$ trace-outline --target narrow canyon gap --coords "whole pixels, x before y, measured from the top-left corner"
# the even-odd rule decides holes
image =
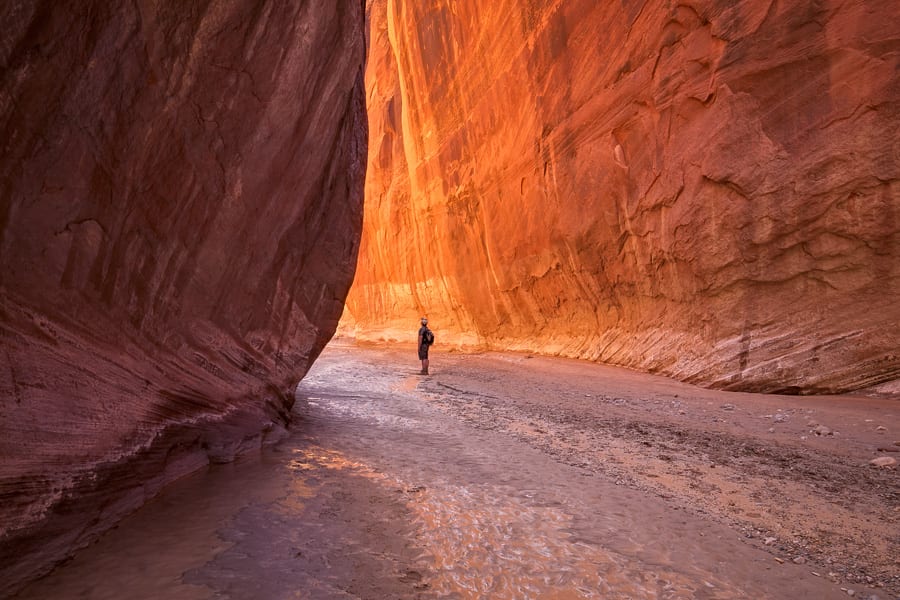
[[[363,341],[410,339],[421,313],[430,316],[442,345],[532,351],[608,362],[721,389],[795,393],[838,392],[882,385],[895,390],[900,367],[900,51],[896,1],[792,2],[701,0],[694,2],[514,2],[374,0],[369,2],[370,48],[366,85],[371,137],[360,264],[343,322]]]
[[[44,571],[156,494],[164,484],[211,461],[226,461],[283,430],[293,403],[293,389],[335,330],[355,268],[361,224],[367,133],[364,103],[364,5],[361,1],[263,2],[90,1],[71,4],[29,0],[3,3],[0,9],[0,140],[0,337],[0,597]]]

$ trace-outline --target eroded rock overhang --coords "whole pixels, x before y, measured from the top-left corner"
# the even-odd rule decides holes
[[[70,4],[35,0],[4,3],[1,9],[0,90],[0,334],[0,596],[38,574],[154,495],[165,483],[211,461],[226,461],[283,429],[293,402],[292,390],[333,333],[354,272],[360,231],[367,136],[364,106],[364,10],[362,2],[85,2]]]

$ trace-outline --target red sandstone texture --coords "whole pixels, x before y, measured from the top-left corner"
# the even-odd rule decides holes
[[[35,0],[3,3],[0,9],[0,141],[0,473],[0,597],[39,573],[155,494],[166,482],[210,461],[225,461],[282,430],[293,402],[292,390],[334,331],[353,275],[358,247],[367,137],[364,110],[364,5],[360,2],[110,2],[106,0],[68,4]]]
[[[344,321],[363,340],[413,340],[419,314],[429,314],[441,344],[535,351],[613,363],[718,388],[786,393],[834,392],[880,385],[896,390],[900,363],[900,27],[895,0],[800,2],[710,0],[670,2],[375,0],[369,6],[371,44],[366,83],[371,137],[361,262]]]

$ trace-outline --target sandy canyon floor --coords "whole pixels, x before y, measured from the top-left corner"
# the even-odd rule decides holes
[[[658,598],[900,598],[900,488],[897,468],[869,465],[875,457],[900,457],[900,398],[766,396],[713,392],[659,378],[583,362],[510,354],[433,353],[431,376],[419,376],[413,349],[364,349],[333,342],[298,389],[294,432],[278,446],[182,479],[95,544],[22,593],[18,598],[173,598],[362,598],[621,599]]]

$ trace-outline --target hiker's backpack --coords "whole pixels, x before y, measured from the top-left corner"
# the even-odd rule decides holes
[[[434,342],[434,334],[430,329],[426,329],[423,334],[423,343],[427,345],[432,345]]]

